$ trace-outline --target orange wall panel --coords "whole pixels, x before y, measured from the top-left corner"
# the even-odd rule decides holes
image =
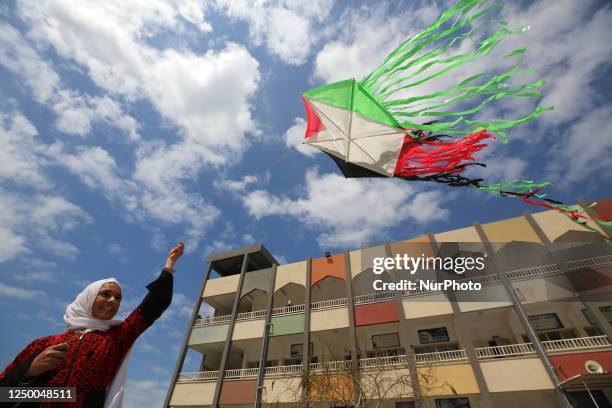
[[[399,319],[397,309],[395,302],[381,302],[379,303],[375,303],[360,305],[355,305],[355,326],[361,326],[393,322],[397,322]]]
[[[339,254],[333,255],[329,258],[324,257],[322,258],[313,259],[311,267],[311,286],[313,286],[327,276],[331,276],[343,279],[346,277],[345,256],[343,252]]]
[[[256,394],[256,380],[250,380],[246,381],[223,381],[219,400],[219,404],[223,405],[242,404],[250,404],[254,403]]]
[[[327,373],[323,375],[312,375],[309,377],[310,391],[310,397],[315,401],[341,401],[352,400],[354,397],[354,382],[352,376],[345,374],[337,374],[333,375]]]
[[[593,209],[600,217],[608,219],[612,219],[612,198],[608,198],[603,200],[598,200],[597,205],[593,207]]]
[[[593,360],[602,365],[604,372],[608,372],[612,371],[612,351],[605,351],[601,352],[593,352],[569,354],[552,356],[550,358],[553,365],[559,376],[561,381],[563,381],[574,376],[582,374],[586,374],[585,362],[588,360]]]

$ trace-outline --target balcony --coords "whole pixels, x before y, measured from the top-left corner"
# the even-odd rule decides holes
[[[612,345],[605,336],[594,336],[588,337],[547,341],[543,341],[542,344],[547,353],[551,355],[584,351],[590,351],[606,349],[612,349]],[[501,358],[513,358],[534,355],[535,351],[531,343],[523,343],[500,346],[488,347],[481,347],[475,349],[478,360],[483,360]],[[430,353],[416,354],[416,361],[417,365],[422,365],[432,363],[440,363],[464,361],[468,359],[467,355],[464,349]]]
[[[507,272],[509,279],[514,281],[553,276],[563,274],[557,263],[513,270]],[[612,265],[612,255],[601,256],[568,261],[567,264],[570,271],[575,271],[587,268],[599,267]],[[395,292],[376,292],[353,297],[354,305],[377,303],[392,300]],[[330,309],[348,306],[348,298],[338,298],[327,300],[311,302],[311,311]],[[305,309],[305,304],[284,306],[272,308],[272,315],[276,316],[303,313]],[[225,316],[207,317],[194,321],[194,327],[199,327],[231,322],[231,315],[223,315]],[[459,279],[458,282],[469,281],[481,283],[485,285],[499,283],[500,281],[496,274],[488,274],[476,277]],[[267,314],[265,310],[237,313],[236,320],[249,320],[265,318]],[[415,296],[441,293],[441,291],[414,290],[402,292],[402,298],[407,299]]]
[[[612,344],[608,340],[606,336],[594,336],[587,337],[546,341],[541,342],[548,355],[561,354],[569,352],[589,351],[612,348]],[[536,354],[531,343],[523,343],[521,344],[516,344],[500,346],[476,348],[476,353],[479,359],[501,358],[508,357],[518,357],[526,355]]]

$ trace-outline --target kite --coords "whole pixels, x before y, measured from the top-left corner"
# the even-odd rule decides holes
[[[548,198],[540,191],[551,183],[525,180],[488,184],[483,178],[467,178],[465,171],[469,166],[486,167],[485,163],[476,161],[475,154],[487,147],[493,139],[507,144],[507,132],[510,128],[533,120],[552,108],[540,106],[534,102],[541,96],[542,79],[524,81],[532,72],[520,67],[526,48],[517,48],[497,58],[500,67],[474,73],[468,71],[482,59],[492,56],[497,45],[505,38],[523,32],[525,28],[512,31],[501,21],[496,30],[480,35],[476,32],[499,6],[486,0],[459,0],[455,6],[443,12],[431,26],[400,44],[372,71],[359,80],[350,79],[332,83],[306,91],[302,96],[306,111],[307,123],[304,143],[320,150],[333,159],[346,178],[383,177],[442,183],[454,187],[469,187],[519,199],[526,203],[555,210],[610,240],[585,222],[591,219],[602,227],[612,227],[612,220],[590,218],[579,209]],[[533,108],[520,117],[503,119],[485,119],[486,114],[496,101],[520,99],[532,101]],[[465,47],[464,40],[473,46]]]

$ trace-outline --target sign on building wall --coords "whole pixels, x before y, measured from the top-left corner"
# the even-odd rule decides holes
[[[450,339],[446,327],[438,327],[440,328],[435,328],[423,330],[419,330],[418,333],[421,344],[424,344],[440,342],[446,342],[450,341]]]
[[[533,327],[535,331],[550,330],[563,328],[562,324],[556,313],[549,313],[547,314],[529,316],[529,320]]]

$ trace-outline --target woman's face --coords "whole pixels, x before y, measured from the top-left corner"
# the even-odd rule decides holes
[[[107,283],[102,286],[95,299],[92,308],[92,314],[94,318],[105,320],[109,320],[113,318],[117,312],[119,308],[121,300],[121,288],[116,283]]]

